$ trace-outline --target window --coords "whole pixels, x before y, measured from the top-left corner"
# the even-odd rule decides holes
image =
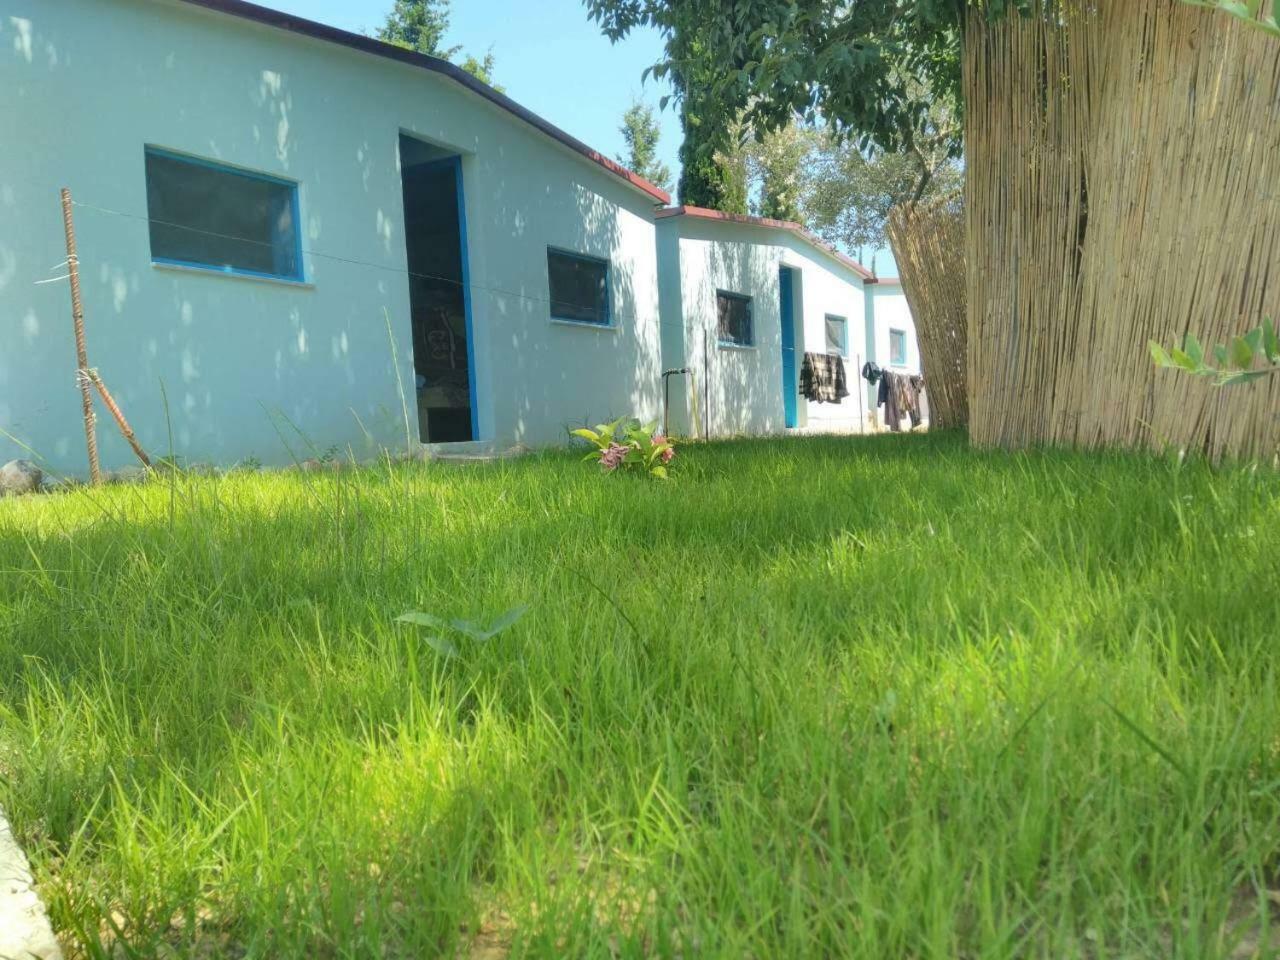
[[[738,346],[753,346],[752,303],[751,298],[737,294],[717,290],[716,299],[717,303],[718,337],[721,345]]]
[[[848,356],[848,326],[846,318],[832,315],[825,315],[826,347],[827,352],[844,356]]]
[[[889,333],[890,341],[890,364],[902,366],[907,364],[907,343],[906,334],[903,330],[891,329]]]
[[[610,325],[609,293],[609,261],[548,248],[548,268],[551,315],[553,319],[604,326]]]
[[[150,148],[146,149],[145,160],[151,251],[154,262],[199,267],[226,272],[298,281],[303,280],[296,183],[242,171]]]

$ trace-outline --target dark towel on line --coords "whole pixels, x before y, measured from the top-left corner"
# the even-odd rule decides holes
[[[877,406],[885,407],[884,418],[885,425],[892,431],[897,432],[901,430],[900,422],[902,415],[899,404],[900,396],[896,383],[897,375],[887,370],[882,372],[879,384],[877,400]]]
[[[800,392],[806,399],[838,404],[845,397],[850,395],[846,380],[846,373],[842,358],[836,354],[814,353],[806,352],[804,356],[801,374]]]

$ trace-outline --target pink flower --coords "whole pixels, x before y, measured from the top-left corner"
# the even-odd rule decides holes
[[[675,451],[674,447],[669,447],[663,451],[659,456],[661,461],[664,465],[670,463],[675,456]],[[665,436],[659,434],[654,436],[653,440],[654,444],[659,444],[667,442]]]
[[[600,457],[601,466],[607,471],[612,471],[617,469],[621,465],[629,450],[627,446],[615,443],[612,443],[607,449],[603,451]]]

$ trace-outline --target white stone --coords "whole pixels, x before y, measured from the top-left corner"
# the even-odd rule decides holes
[[[0,496],[29,494],[39,491],[43,481],[43,472],[32,462],[22,459],[10,461],[0,468]]]
[[[37,960],[61,960],[62,954],[34,885],[28,862],[15,840],[7,820],[0,813],[0,958],[19,957]]]
[[[104,479],[107,483],[118,484],[130,484],[141,483],[149,479],[150,473],[146,468],[140,465],[122,467],[117,470],[105,472]]]

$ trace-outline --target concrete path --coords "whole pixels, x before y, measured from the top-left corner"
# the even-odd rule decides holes
[[[0,960],[62,960],[62,953],[34,887],[27,859],[16,843],[7,820],[0,812]]]

